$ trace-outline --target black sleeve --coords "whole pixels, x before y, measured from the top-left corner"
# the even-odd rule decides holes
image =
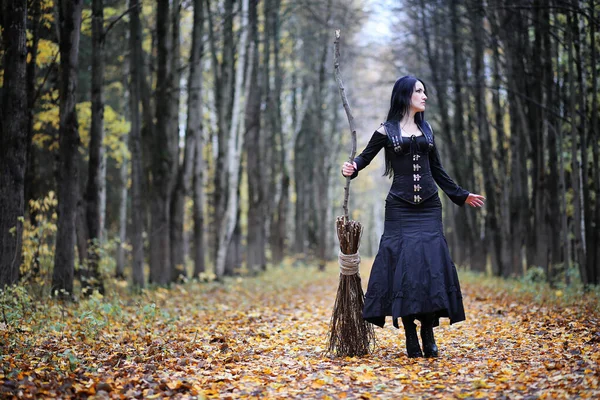
[[[388,139],[387,135],[375,131],[366,147],[361,154],[353,159],[357,166],[357,170],[349,178],[353,179],[357,176],[359,171],[368,166],[373,159],[378,153],[386,144]]]
[[[429,160],[433,178],[437,184],[456,205],[463,206],[469,194],[469,192],[456,184],[449,176],[446,172],[441,163],[439,153],[435,145],[429,153]]]

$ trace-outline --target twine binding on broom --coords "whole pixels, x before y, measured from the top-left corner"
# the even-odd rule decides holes
[[[361,259],[358,251],[354,254],[345,254],[340,250],[338,254],[338,261],[340,268],[340,273],[343,275],[353,275],[359,273],[359,266]]]

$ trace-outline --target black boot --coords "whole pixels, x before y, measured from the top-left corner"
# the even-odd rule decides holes
[[[413,318],[402,317],[403,324],[405,331],[407,354],[409,358],[424,357],[420,347],[416,330],[416,326]]]
[[[424,357],[429,358],[438,357],[438,349],[435,340],[433,330],[433,316],[429,316],[422,319],[420,332],[423,346]]]

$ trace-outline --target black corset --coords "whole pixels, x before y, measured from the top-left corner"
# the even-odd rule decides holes
[[[470,193],[457,185],[448,175],[442,166],[439,155],[433,140],[433,133],[429,124],[423,120],[416,123],[423,134],[415,137],[401,137],[398,121],[386,121],[383,125],[386,133],[375,131],[366,148],[353,160],[356,164],[356,170],[350,178],[355,178],[360,170],[367,166],[381,149],[385,149],[386,155],[394,174],[392,187],[390,189],[390,194],[412,204],[420,204],[435,194],[438,186],[445,192],[454,203],[462,206]]]
[[[418,137],[404,138],[402,145],[401,151],[394,152],[390,147],[386,148],[391,165],[394,172],[393,182],[390,191],[391,194],[413,204],[418,204],[432,196],[437,192],[437,187],[432,175],[429,159],[429,143],[425,137],[422,135]]]

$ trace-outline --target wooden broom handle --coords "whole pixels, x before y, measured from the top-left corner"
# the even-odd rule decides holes
[[[337,82],[344,109],[348,119],[352,141],[352,147],[349,160],[352,164],[356,153],[357,144],[355,123],[350,106],[347,99],[343,82],[341,76],[339,65],[339,57],[340,55],[339,48],[340,30],[335,30],[334,51],[334,75]],[[348,214],[349,185],[350,187],[351,177],[346,177],[344,200],[343,204],[344,216],[346,223],[349,219]]]

